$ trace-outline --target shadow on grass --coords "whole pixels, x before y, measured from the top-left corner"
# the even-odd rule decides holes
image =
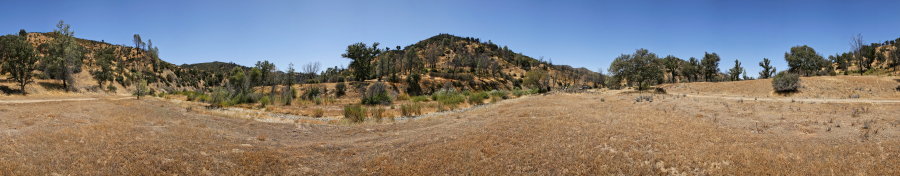
[[[41,85],[40,86],[48,90],[65,90],[65,89],[62,84],[56,83],[41,82],[37,84]]]
[[[13,89],[7,86],[3,85],[4,86],[0,86],[0,91],[7,95],[16,94],[22,94],[22,91],[17,89]]]

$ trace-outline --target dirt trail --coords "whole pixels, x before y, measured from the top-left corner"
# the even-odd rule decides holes
[[[712,98],[732,100],[754,101],[777,102],[796,102],[819,103],[900,103],[900,100],[886,99],[846,99],[824,98],[780,98],[758,97],[741,97],[737,96],[717,95],[707,95],[685,94],[674,94],[677,95],[683,95],[688,97],[707,98]]]
[[[91,97],[87,98],[50,98],[34,99],[30,99],[8,100],[0,100],[0,104],[22,104],[35,103],[54,102],[58,102],[81,101],[94,101],[102,99],[109,100],[117,100],[134,99],[134,97],[110,97],[98,98]]]

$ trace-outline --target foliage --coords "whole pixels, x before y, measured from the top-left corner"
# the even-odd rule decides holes
[[[735,66],[729,70],[728,74],[730,82],[731,81],[740,81],[741,79],[741,74],[745,72],[744,71],[743,67],[741,67],[741,65],[740,61],[736,59],[735,62]]]
[[[388,86],[381,82],[377,82],[371,85],[365,90],[361,96],[362,100],[361,101],[362,104],[372,105],[381,104],[386,105],[390,104],[393,100],[388,91]]]
[[[340,82],[335,85],[335,95],[336,97],[340,97],[346,94],[346,84],[344,82]]]
[[[483,104],[486,99],[490,98],[490,95],[486,92],[481,91],[483,92],[479,92],[471,94],[470,94],[468,99],[469,103],[476,104],[474,105]]]
[[[135,84],[136,86],[134,91],[133,94],[135,96],[139,99],[142,97],[150,94],[150,91],[146,80],[141,79],[138,83]]]
[[[315,118],[323,117],[324,115],[324,110],[320,108],[315,108],[312,113],[312,117],[317,117]]]
[[[2,59],[2,71],[0,74],[7,73],[9,74],[11,79],[17,83],[20,88],[22,94],[27,94],[24,87],[29,83],[33,81],[33,75],[32,73],[36,68],[37,57],[31,44],[26,41],[26,35],[15,36],[10,35],[0,37],[0,59]]]
[[[441,90],[432,94],[432,99],[438,102],[442,105],[446,105],[449,106],[454,107],[457,105],[466,101],[466,96],[456,91],[445,89],[446,90]]]
[[[406,104],[400,105],[401,115],[407,117],[419,115],[423,114],[422,113],[422,105],[419,103],[409,103],[411,104]]]
[[[522,84],[529,88],[537,90],[541,93],[549,92],[550,88],[549,89],[550,83],[550,78],[549,74],[545,71],[541,69],[532,69],[526,73]]]
[[[418,96],[414,96],[409,99],[413,102],[425,102],[429,101],[429,98],[427,96],[423,96],[422,95]]]
[[[409,75],[406,80],[407,80],[407,86],[408,84],[407,90],[407,94],[412,95],[421,95],[422,93],[422,89],[419,83],[421,79],[421,75],[413,73],[415,74],[413,74]]]
[[[704,56],[700,62],[701,62],[701,71],[706,81],[717,81],[717,76],[719,72],[718,63],[719,65],[720,58],[718,54],[714,53],[705,53]]]
[[[349,66],[350,69],[352,69],[355,79],[359,81],[365,80],[371,78],[371,63],[374,58],[382,52],[382,50],[378,48],[379,43],[376,42],[370,47],[363,43],[359,43],[353,44],[348,46],[346,53],[342,54],[342,57],[347,58],[352,60]]]
[[[84,49],[81,45],[77,44],[74,33],[70,28],[70,24],[66,24],[62,21],[59,21],[53,33],[56,37],[51,44],[47,45],[50,54],[41,62],[44,64],[43,72],[50,78],[61,80],[66,91],[74,90],[73,86],[75,79],[71,76],[81,71]]]
[[[645,49],[638,49],[632,54],[624,54],[616,58],[611,65],[609,69],[609,72],[620,79],[626,79],[629,85],[637,85],[639,91],[651,85],[658,83],[662,78],[662,73],[658,57],[654,54]]]
[[[670,55],[669,55],[664,58],[662,62],[664,67],[666,70],[670,75],[670,81],[668,82],[672,83],[676,82],[676,77],[678,76],[677,71],[685,64],[682,64],[683,60],[674,56]]]
[[[800,86],[800,82],[799,75],[791,72],[782,71],[775,75],[772,81],[772,85],[774,90],[777,92],[790,92],[797,91]]]
[[[762,67],[762,71],[759,74],[759,79],[767,79],[773,77],[776,72],[776,68],[775,67],[771,65],[771,61],[767,58],[763,58],[763,62],[762,60],[759,64],[760,67]]]
[[[353,104],[349,105],[344,106],[344,117],[352,122],[357,123],[365,121],[366,115],[366,108],[358,104]]]
[[[796,73],[802,74],[806,76],[817,75],[819,70],[820,70],[828,65],[828,61],[827,61],[812,48],[806,45],[792,47],[788,53],[785,53],[785,59],[787,62],[789,67],[789,71]]]
[[[323,94],[323,88],[321,88],[317,86],[310,86],[312,87],[308,87],[306,91],[303,93],[302,98],[305,100],[312,100],[312,99],[320,97],[321,94]]]
[[[98,68],[95,70],[91,71],[91,73],[100,86],[101,88],[104,82],[112,82],[114,78],[114,71],[112,67],[115,61],[115,48],[111,47],[106,47],[97,52],[96,52],[94,57],[96,61],[95,62]]]

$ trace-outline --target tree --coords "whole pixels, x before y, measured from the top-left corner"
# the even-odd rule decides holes
[[[53,31],[56,37],[50,46],[49,56],[45,58],[43,72],[50,78],[61,80],[66,91],[75,90],[72,86],[75,81],[72,76],[73,74],[81,72],[81,68],[83,60],[84,48],[75,41],[74,32],[70,29],[70,25],[61,20],[56,26],[58,28]]]
[[[643,90],[648,86],[658,83],[662,79],[663,75],[658,57],[654,54],[645,49],[638,49],[632,54],[623,54],[614,60],[609,69],[609,73],[614,75],[617,80],[627,80],[628,85],[633,85],[637,84],[639,90]]]
[[[94,57],[98,68],[92,71],[91,72],[95,80],[97,81],[100,88],[103,88],[103,82],[111,82],[114,78],[113,71],[112,67],[115,61],[115,48],[107,46],[100,50],[101,51],[96,52]]]
[[[718,64],[720,60],[720,56],[715,53],[705,53],[704,56],[701,61],[702,69],[701,71],[704,77],[705,81],[716,81],[715,79],[717,76],[719,72]]]
[[[249,80],[246,78],[245,73],[240,67],[237,67],[233,68],[228,79],[229,86],[233,89],[237,90],[240,92],[245,92],[248,90],[249,86]]]
[[[856,61],[858,69],[860,75],[862,75],[866,66],[867,65],[862,62],[864,61],[863,54],[863,47],[865,46],[863,43],[863,39],[861,34],[857,34],[851,38],[850,44],[851,50],[853,54],[852,60]]]
[[[776,72],[776,68],[773,66],[771,66],[771,62],[768,58],[764,58],[759,64],[760,68],[761,66],[763,71],[759,72],[759,79],[767,79],[773,77]]]
[[[682,71],[684,76],[687,77],[688,81],[692,81],[691,82],[699,80],[701,73],[701,69],[702,67],[699,60],[693,57],[691,57],[688,62],[683,62],[681,68],[682,66]]]
[[[549,91],[550,89],[550,78],[548,73],[541,69],[537,68],[529,71],[525,74],[525,79],[524,77],[523,84],[526,86],[533,89],[537,89],[539,93],[545,93]]]
[[[371,78],[371,63],[374,58],[380,54],[382,50],[378,48],[379,43],[375,42],[370,48],[365,44],[360,42],[355,44],[349,45],[345,53],[341,56],[352,60],[349,67],[352,69],[355,79],[361,81]]]
[[[144,96],[150,94],[150,89],[147,85],[147,80],[146,80],[142,78],[138,80],[139,81],[135,84],[134,91],[134,96],[139,100]]]
[[[796,73],[803,74],[806,76],[814,75],[820,70],[827,65],[827,63],[822,56],[816,53],[814,49],[806,45],[796,46],[791,48],[789,53],[785,53],[785,59],[787,62],[789,67],[789,71]]]
[[[678,76],[677,72],[681,67],[683,60],[674,56],[670,55],[667,55],[663,60],[663,64],[665,68],[670,75],[670,83],[672,83],[676,82],[676,77]]]
[[[140,35],[138,34],[134,34],[133,39],[134,44],[136,49],[141,50],[143,50],[143,48],[145,45],[145,44],[142,39]]]
[[[306,78],[304,79],[315,79],[320,71],[321,69],[321,64],[318,62],[313,62],[305,64],[302,68],[303,72]]]
[[[730,82],[731,81],[740,81],[741,79],[741,74],[744,73],[744,69],[741,67],[741,63],[736,58],[735,62],[735,66],[729,70],[729,74],[728,72]]]
[[[792,92],[796,91],[800,86],[800,82],[799,75],[791,72],[782,71],[775,75],[772,80],[772,85],[774,90],[779,93]]]
[[[0,58],[2,58],[2,73],[6,73],[10,74],[10,78],[18,84],[23,95],[27,94],[24,87],[29,83],[33,81],[33,72],[36,68],[37,57],[31,44],[27,42],[27,35],[22,35],[25,30],[21,30],[19,36],[8,35],[0,37]]]

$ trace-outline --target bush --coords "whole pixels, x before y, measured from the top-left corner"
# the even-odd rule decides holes
[[[137,99],[139,99],[144,96],[151,94],[149,89],[148,86],[147,81],[141,80],[140,82],[135,85],[137,85],[133,93],[133,95],[137,97]]]
[[[384,118],[384,114],[386,110],[383,108],[376,108],[371,111],[371,117],[375,118],[377,120],[375,121],[381,122],[382,118]]]
[[[477,92],[479,93],[474,93],[469,95],[469,102],[476,105],[483,104],[484,100],[485,100],[491,97],[490,96],[487,92]]]
[[[362,106],[358,104],[354,104],[352,105],[348,105],[344,107],[344,117],[352,122],[357,123],[365,121],[366,115],[366,109]]]
[[[509,93],[507,91],[499,90],[492,90],[492,91],[488,93],[493,97],[499,97],[503,99],[509,99]]]
[[[430,101],[428,97],[426,96],[414,96],[410,98],[412,102],[425,102]]]
[[[117,91],[117,87],[114,87],[116,86],[110,84],[110,85],[107,86],[107,90],[110,92],[115,92]]]
[[[306,92],[303,94],[302,98],[306,100],[312,100],[317,97],[319,97],[322,93],[322,89],[316,86],[315,86],[308,88]]]
[[[401,94],[397,96],[396,100],[400,101],[409,100],[411,97],[407,94]]]
[[[539,90],[535,89],[521,90],[523,89],[516,89],[512,91],[514,92],[513,93],[516,97],[520,97],[526,95],[539,93]]]
[[[455,108],[455,106],[466,101],[466,97],[462,94],[455,91],[449,90],[442,90],[437,92],[432,95],[432,99],[439,102],[442,105],[446,105],[452,107],[450,108]]]
[[[320,118],[318,117],[323,117],[324,115],[324,110],[320,108],[315,108],[317,109],[313,109],[312,116],[313,117]]]
[[[782,71],[775,75],[775,76],[772,81],[772,85],[774,90],[781,93],[786,92],[792,92],[797,91],[797,90],[800,86],[800,81],[799,76],[798,74]]]
[[[378,82],[366,88],[368,89],[363,93],[361,103],[369,105],[374,105],[378,104],[387,105],[391,104],[392,100],[389,94],[387,86],[380,82]]]
[[[263,96],[263,97],[259,99],[259,103],[261,107],[264,107],[270,104],[271,104],[271,100],[270,100],[269,96]]]
[[[401,114],[401,115],[406,117],[420,115],[422,114],[421,108],[422,110],[422,105],[419,103],[412,103],[410,104],[405,104],[400,106]]]
[[[346,94],[346,84],[342,82],[338,83],[337,83],[335,87],[336,91],[335,93],[336,97],[340,97]]]

